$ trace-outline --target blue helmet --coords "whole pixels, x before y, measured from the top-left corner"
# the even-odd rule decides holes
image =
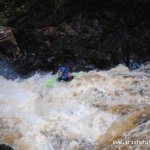
[[[64,73],[65,72],[67,72],[67,68],[65,67],[59,67],[59,69],[58,70]]]

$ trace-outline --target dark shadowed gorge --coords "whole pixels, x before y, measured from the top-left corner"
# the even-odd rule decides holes
[[[102,69],[108,69],[121,63],[126,65],[131,69],[136,69],[143,63],[149,60],[150,56],[150,16],[149,18],[150,11],[150,0],[128,0],[124,1],[116,0],[84,0],[80,1],[78,0],[46,0],[48,1],[33,0],[32,2],[23,0],[24,1],[12,0],[14,1],[2,0],[0,3],[0,25],[3,26],[11,27],[15,35],[18,44],[16,48],[7,44],[8,42],[4,42],[0,41],[0,52],[3,59],[5,54],[10,58],[16,58],[12,61],[20,72],[25,73],[38,69],[45,70],[55,70],[60,65],[68,65],[74,70],[89,70],[97,68]],[[16,56],[16,49],[20,48],[20,54]]]

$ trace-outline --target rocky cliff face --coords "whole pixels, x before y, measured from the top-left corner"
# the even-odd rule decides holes
[[[132,69],[136,68],[142,63],[148,61],[150,58],[150,20],[149,15],[150,5],[150,1],[146,0],[136,0],[138,1],[130,0],[124,1],[116,0],[98,1],[100,0],[66,1],[59,1],[43,2],[39,0],[31,3],[23,2],[13,4],[10,6],[15,8],[11,18],[6,24],[14,28],[16,37],[23,56],[16,61],[21,63],[24,69],[30,68],[30,70],[37,69],[54,69],[61,65],[65,65],[69,66],[75,70],[88,70],[96,68],[104,69],[112,67],[120,63],[126,64],[128,66]],[[7,9],[6,9],[3,14],[4,16]],[[5,5],[9,5],[8,1]]]
[[[5,27],[0,27],[0,57],[1,59],[5,57],[5,58],[7,57],[11,58],[15,58],[19,55],[20,51],[20,50],[17,44],[15,37],[11,28]]]

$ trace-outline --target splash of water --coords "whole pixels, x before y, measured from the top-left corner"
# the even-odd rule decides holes
[[[53,76],[49,74],[43,75],[37,74],[27,79],[17,79],[13,81],[0,77],[1,86],[0,89],[0,142],[12,145],[15,149],[26,150],[67,150],[84,149],[88,150],[101,149],[102,144],[107,149],[111,144],[113,139],[122,138],[124,134],[129,132],[148,122],[149,118],[147,118],[149,112],[147,108],[150,104],[150,80],[149,75],[143,68],[135,71],[130,71],[125,67],[121,65],[108,71],[92,71],[79,78],[74,80],[69,83],[61,83],[53,88],[47,88],[45,85],[45,81],[53,77]],[[141,117],[144,113],[146,120],[142,121]],[[112,136],[112,130],[115,130],[115,136]],[[117,127],[123,127],[123,129],[118,131]],[[143,110],[138,114],[135,112]],[[132,121],[134,117],[135,122]],[[128,127],[129,123],[131,127]]]

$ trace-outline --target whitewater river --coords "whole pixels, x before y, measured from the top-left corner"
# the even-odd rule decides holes
[[[36,74],[27,79],[22,79],[10,80],[0,77],[0,143],[4,143],[10,145],[16,150],[102,150],[100,149],[109,150],[124,150],[129,149],[133,150],[138,149],[150,150],[150,144],[113,144],[113,141],[120,139],[124,141],[127,140],[138,140],[140,141],[145,140],[150,140],[150,74],[149,70],[150,66],[148,63],[146,66],[134,71],[130,71],[125,67],[121,65],[108,71],[93,71],[86,73],[83,76],[68,83],[61,83],[52,88],[45,87],[45,81],[54,77],[50,74],[40,75],[41,74]]]

